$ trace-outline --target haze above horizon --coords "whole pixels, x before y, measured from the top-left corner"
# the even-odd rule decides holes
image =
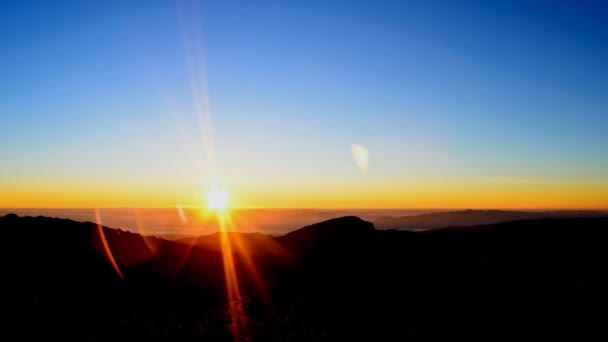
[[[0,5],[0,38],[4,46],[0,59],[0,128],[0,208],[139,207],[187,207],[203,205],[210,197],[217,207],[352,208],[401,208],[608,209],[608,3],[597,1],[506,2],[450,1],[375,2],[371,1],[282,3],[258,1],[214,2],[171,1],[127,2],[118,1],[56,2],[3,1]]]

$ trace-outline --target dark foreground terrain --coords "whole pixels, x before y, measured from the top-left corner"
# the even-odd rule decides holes
[[[277,238],[255,236],[254,242],[240,243],[237,233],[229,235],[231,254],[216,248],[192,247],[197,241],[174,242],[68,220],[8,215],[0,218],[3,246],[3,301],[5,336],[16,333],[11,340],[148,340],[155,341],[198,340],[300,341],[313,340],[418,340],[470,338],[493,340],[503,337],[520,340],[531,338],[602,339],[607,335],[608,218],[546,219],[510,222],[483,226],[450,228],[421,232],[375,230],[372,224],[353,217],[344,217],[309,226]],[[103,238],[118,266],[114,268],[104,245]]]

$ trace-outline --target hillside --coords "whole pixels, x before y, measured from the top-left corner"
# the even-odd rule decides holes
[[[442,338],[482,338],[490,340],[507,337],[567,338],[579,340],[605,334],[603,311],[608,283],[607,218],[547,219],[519,221],[473,227],[462,227],[423,232],[375,230],[371,223],[352,217],[339,218],[312,225],[273,240],[286,254],[235,253],[232,258],[239,285],[239,296],[227,301],[223,252],[155,238],[149,238],[93,224],[51,218],[8,215],[0,218],[4,244],[5,283],[11,291],[4,293],[4,302],[16,302],[7,325],[23,339],[60,337],[65,340],[213,340],[224,341],[233,340],[229,330],[234,304],[241,308],[247,330],[235,340],[263,341],[304,340],[424,340]],[[120,275],[112,265],[100,236],[104,238],[120,270]]]
[[[225,233],[229,240],[234,241],[234,243],[238,245],[235,252],[246,251],[250,252],[254,250],[256,254],[282,254],[282,247],[278,245],[273,236],[257,233],[226,232],[228,233]],[[222,249],[222,234],[218,233],[193,237],[187,237],[174,240],[176,242],[196,246],[202,248],[216,251]]]
[[[374,225],[379,229],[423,230],[440,228],[450,226],[467,226],[491,224],[519,220],[527,220],[545,218],[574,218],[597,217],[608,216],[606,212],[590,211],[516,211],[494,210],[465,210],[459,211],[429,213],[411,216],[395,217],[386,217],[380,218],[374,221]]]

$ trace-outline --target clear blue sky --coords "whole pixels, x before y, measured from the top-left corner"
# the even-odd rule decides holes
[[[341,184],[335,190],[396,186],[402,190],[420,184],[491,186],[502,183],[526,184],[530,193],[538,183],[560,187],[585,186],[599,207],[606,198],[591,188],[607,189],[608,185],[608,5],[605,1],[282,1],[208,1],[193,5],[191,1],[1,1],[0,6],[0,192],[45,183],[51,193],[56,185],[98,183],[112,189],[136,186],[151,192],[206,180],[212,172],[203,154],[213,148],[218,169],[213,175],[242,186],[246,204],[296,205],[284,188]],[[208,92],[214,147],[201,134],[191,80]],[[370,153],[369,171],[361,173],[352,161],[349,146],[355,142],[366,146]],[[423,188],[416,188],[423,199],[432,195]],[[251,195],[257,191],[271,192],[267,197]],[[396,198],[389,206],[401,206]],[[342,205],[338,196],[332,203]]]

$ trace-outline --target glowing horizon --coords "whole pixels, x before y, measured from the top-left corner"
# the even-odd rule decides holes
[[[304,194],[280,200],[259,198],[257,205],[231,202],[229,210],[250,209],[427,209],[431,210],[438,209],[513,209],[532,210],[571,209],[608,210],[604,194],[608,192],[608,188],[590,189],[555,188],[547,190],[545,195],[539,196],[537,189],[533,188],[513,195],[511,190],[501,194],[495,191],[450,193],[440,194],[435,193],[395,194],[391,195],[361,191],[346,192],[341,196],[330,197],[323,193]],[[148,196],[136,196],[133,201],[126,202],[114,201],[115,195],[101,201],[102,196],[97,196],[93,193],[86,197],[75,197],[71,199],[64,196],[42,196],[35,194],[21,193],[17,195],[9,193],[10,201],[0,201],[0,208],[29,209],[43,208],[58,209],[123,208],[175,208],[180,206],[184,208],[210,210],[200,196],[195,196],[191,202],[184,201],[168,202],[161,199],[151,202]],[[554,192],[561,192],[563,197],[556,196]],[[20,197],[24,199],[20,202],[14,200]],[[508,198],[505,193],[511,193]]]

